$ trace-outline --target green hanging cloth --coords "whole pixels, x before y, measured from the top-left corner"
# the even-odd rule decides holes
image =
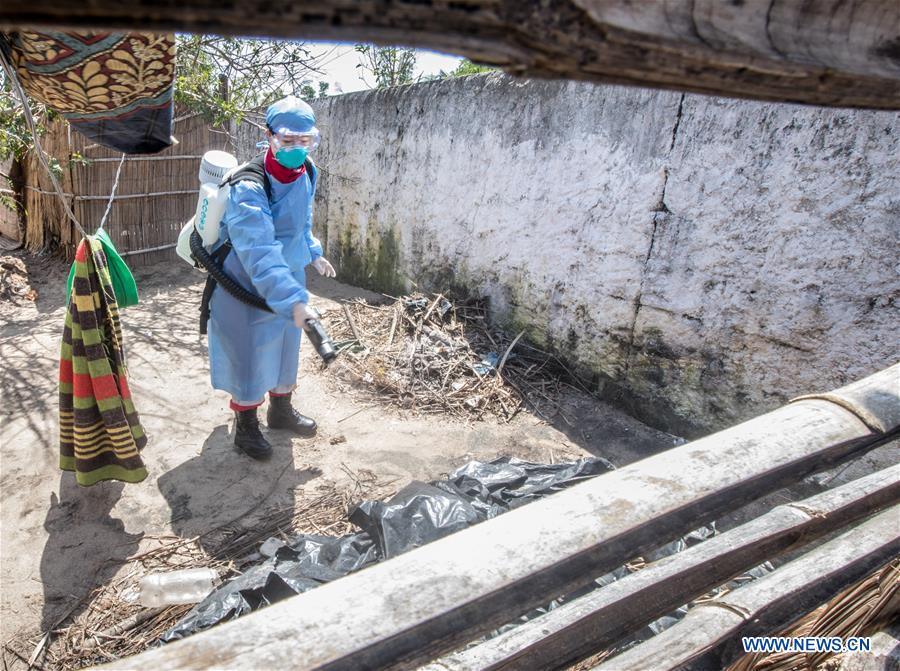
[[[99,240],[108,261],[108,269],[117,304],[120,309],[138,304],[139,300],[137,288],[133,275],[125,262],[117,251],[106,231],[101,228],[93,237]],[[73,264],[68,278],[67,289],[67,296],[71,298],[73,282],[75,275],[75,264]]]

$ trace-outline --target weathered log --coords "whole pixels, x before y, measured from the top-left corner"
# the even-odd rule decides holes
[[[897,524],[900,508],[893,507],[759,580],[693,609],[682,621],[646,642],[595,667],[596,671],[620,671],[624,669],[654,669],[660,671],[679,669],[723,669],[743,652],[740,637],[769,635],[828,600],[845,587],[896,557],[900,551],[900,528]]]
[[[828,393],[805,395],[792,400],[792,402],[813,399],[822,399],[836,404],[852,412],[874,431],[885,432],[900,425],[900,402],[898,402],[898,391],[900,391],[900,364],[887,369],[893,373],[893,380],[887,380],[888,384],[884,384],[885,380],[878,379],[874,376],[852,383]]]
[[[350,669],[394,667],[407,668],[432,659],[561,594],[568,593],[635,556],[809,474],[855,457],[891,436],[873,432],[852,413],[826,400],[800,401],[727,430],[627,466],[362,571],[176,643],[113,664],[110,668],[313,668]],[[892,390],[897,367],[874,375],[872,388]]]
[[[804,544],[858,520],[880,509],[900,502],[900,482],[897,468],[890,468],[801,501],[778,506],[763,516],[668,558],[660,560],[640,571],[592,593],[558,607],[546,614],[478,645],[439,659],[422,671],[505,670],[547,670],[567,667],[578,660],[611,646],[624,637],[735,576],[791,548]]]
[[[207,0],[95,0],[78,4],[63,0],[5,0],[0,7],[0,26],[52,26],[205,32],[399,44],[447,51],[499,66],[516,75],[590,80],[770,100],[824,105],[900,109],[900,4],[894,0],[809,0],[804,2],[693,0],[657,0],[642,2],[623,0],[558,0],[523,2],[519,0],[367,0],[362,2],[249,0],[230,4]]]

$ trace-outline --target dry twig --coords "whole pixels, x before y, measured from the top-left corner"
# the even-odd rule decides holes
[[[497,418],[508,422],[527,405],[548,422],[560,413],[559,400],[568,377],[552,355],[521,343],[524,331],[511,340],[504,332],[488,325],[485,305],[475,300],[453,304],[442,294],[427,296],[416,294],[395,299],[390,306],[372,306],[359,299],[342,305],[345,319],[333,326],[335,340],[348,343],[338,364],[331,368],[336,380],[349,382],[377,404],[388,405],[422,414],[446,414],[461,420]],[[367,347],[361,351],[351,343],[364,341]]]

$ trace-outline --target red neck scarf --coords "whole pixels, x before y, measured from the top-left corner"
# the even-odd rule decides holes
[[[279,182],[285,184],[293,182],[305,173],[305,166],[295,169],[288,168],[280,164],[275,158],[270,147],[267,151],[265,157],[265,168],[267,173]]]

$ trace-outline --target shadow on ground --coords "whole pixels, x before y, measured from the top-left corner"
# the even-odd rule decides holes
[[[233,445],[233,435],[225,424],[215,427],[203,444],[199,454],[161,475],[158,480],[158,486],[170,509],[170,524],[174,533],[183,538],[199,537],[199,543],[210,556],[217,557],[224,538],[236,529],[252,523],[255,514],[279,507],[289,507],[294,505],[294,490],[319,476],[322,471],[312,467],[296,468],[288,436],[272,434],[268,436],[274,447],[272,459],[265,461],[255,461],[237,451]]]
[[[549,418],[550,425],[562,433],[575,445],[594,455],[608,458],[615,466],[620,467],[672,448],[683,443],[684,439],[639,423],[632,417],[584,392],[568,391],[561,395],[558,408]]]
[[[59,495],[52,492],[44,525],[48,535],[40,561],[40,571],[44,594],[41,629],[45,631],[54,627],[69,616],[76,616],[87,604],[85,599],[95,587],[107,583],[125,560],[136,552],[144,533],[127,533],[122,519],[112,518],[111,511],[122,496],[125,485],[120,482],[106,481],[87,488],[77,485],[73,472],[63,472],[60,477]]]

